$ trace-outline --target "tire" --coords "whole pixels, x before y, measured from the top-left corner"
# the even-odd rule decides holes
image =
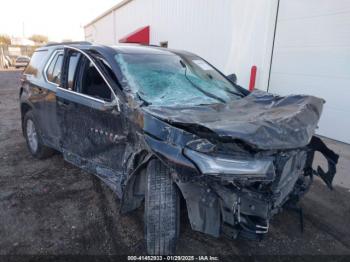
[[[38,159],[44,159],[53,155],[54,154],[54,150],[44,145],[40,136],[40,133],[37,127],[36,121],[34,119],[32,111],[28,111],[25,115],[23,121],[23,126],[24,134],[27,144],[28,149],[33,156]]]
[[[178,189],[171,179],[170,170],[158,160],[154,159],[149,162],[146,173],[147,179],[145,198],[145,214],[144,218],[145,228],[145,236],[148,254],[153,255],[171,255],[175,253],[177,240],[179,235],[180,223],[180,201]]]

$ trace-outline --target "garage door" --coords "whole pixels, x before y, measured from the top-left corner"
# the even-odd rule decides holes
[[[270,80],[269,92],[285,95],[290,94],[309,94],[324,98],[326,102],[319,126],[318,134],[348,143],[350,143],[350,0],[280,0]]]

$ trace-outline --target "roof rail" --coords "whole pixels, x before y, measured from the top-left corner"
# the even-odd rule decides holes
[[[71,41],[69,42],[54,42],[46,44],[44,47],[47,47],[59,45],[92,45],[92,43],[87,41]]]
[[[152,44],[146,44],[143,46],[157,47],[162,47],[160,45]],[[143,45],[142,43],[141,45]]]

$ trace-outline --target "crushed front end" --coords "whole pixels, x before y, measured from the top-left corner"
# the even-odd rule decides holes
[[[144,125],[145,139],[150,151],[173,170],[173,179],[178,186],[186,202],[188,214],[192,229],[217,237],[223,234],[231,238],[243,237],[253,239],[259,238],[268,232],[270,219],[284,208],[295,206],[301,196],[308,191],[315,175],[320,177],[330,189],[336,170],[336,166],[339,156],[327,147],[322,140],[314,135],[321,114],[324,101],[315,97],[297,95],[284,97],[277,96],[261,91],[256,91],[245,97],[229,104],[186,107],[149,107],[145,109]],[[313,158],[317,150],[328,160],[328,169],[326,173],[322,168],[313,169]]]
[[[242,237],[252,239],[258,239],[268,232],[270,219],[285,207],[296,203],[302,195],[306,193],[312,183],[313,175],[323,175],[331,180],[335,173],[335,167],[337,160],[337,155],[330,151],[322,152],[329,161],[329,169],[328,173],[319,170],[314,172],[310,159],[314,153],[316,144],[325,146],[319,138],[314,137],[309,146],[299,149],[280,151],[266,151],[247,154],[242,152],[228,155],[229,150],[211,150],[211,152],[197,151],[209,147],[207,142],[189,143],[190,148],[185,148],[184,153],[201,172],[201,176],[190,178],[176,175],[176,181],[186,201],[192,229],[216,236],[223,235],[232,238]]]

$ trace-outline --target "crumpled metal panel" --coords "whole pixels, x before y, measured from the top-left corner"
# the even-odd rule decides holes
[[[190,220],[191,228],[194,230],[209,234],[215,237],[219,237],[220,233],[220,206],[219,199],[210,187],[204,184],[187,182],[189,183],[177,182],[177,186],[178,185],[186,201],[189,220]]]
[[[175,125],[185,127],[195,133],[199,129],[204,129],[212,131],[217,138],[225,140],[229,139],[240,140],[255,148],[266,150],[281,149],[289,149],[307,146],[315,132],[322,111],[324,100],[312,96],[300,95],[292,95],[284,97],[271,94],[263,91],[256,90],[249,95],[241,99],[233,101],[227,104],[220,104],[197,106],[180,107],[148,106],[145,111],[163,120]],[[209,135],[208,139],[213,139],[214,135]]]
[[[307,153],[305,150],[295,150],[278,156],[275,162],[277,171],[276,172],[278,175],[272,185],[272,190],[277,197],[274,202],[274,207],[277,207],[287,199],[289,194],[293,191],[296,181],[302,176],[303,176]]]

